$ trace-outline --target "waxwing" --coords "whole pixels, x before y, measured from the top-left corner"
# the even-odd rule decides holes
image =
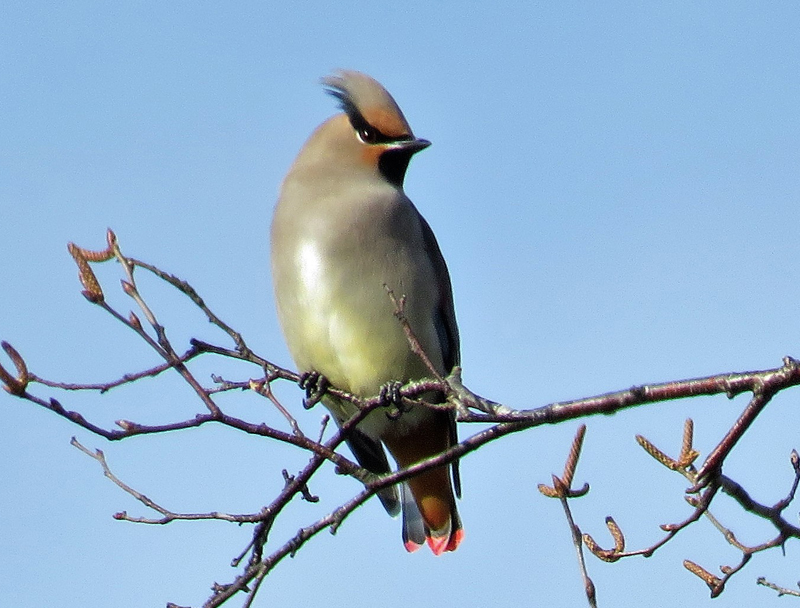
[[[405,314],[421,346],[440,375],[445,376],[459,363],[459,340],[448,270],[432,230],[403,191],[403,182],[410,158],[431,143],[415,137],[395,100],[375,79],[355,71],[340,71],[321,80],[344,110],[319,126],[303,146],[282,185],[271,228],[271,263],[278,317],[290,351],[300,372],[323,375],[333,386],[364,398],[376,396],[384,385],[427,378],[431,375],[419,356],[412,351],[386,290],[405,298]],[[361,465],[379,475],[390,471],[384,445],[400,467],[406,467],[441,452],[457,442],[454,412],[415,404],[397,416],[389,416],[384,409],[374,410],[349,434],[348,445]],[[454,499],[461,494],[457,463],[450,468],[445,466],[425,472],[400,486],[379,492],[379,498],[391,516],[403,511],[403,538],[406,549],[412,552],[426,542],[436,555],[456,549],[464,535]],[[353,404],[327,395],[321,400],[340,425],[357,411]],[[442,401],[440,394],[427,394],[427,401]]]

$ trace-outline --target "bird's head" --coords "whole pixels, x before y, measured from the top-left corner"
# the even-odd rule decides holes
[[[332,170],[361,170],[379,174],[393,185],[401,188],[411,156],[430,145],[429,141],[415,137],[399,106],[385,88],[373,78],[357,71],[341,70],[330,76],[323,78],[322,82],[328,92],[339,100],[343,113],[330,118],[317,129],[306,144],[306,151],[312,160],[328,164]]]

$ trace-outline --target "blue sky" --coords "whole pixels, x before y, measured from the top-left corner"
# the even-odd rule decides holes
[[[514,407],[532,407],[643,383],[778,366],[785,354],[800,356],[797,313],[800,302],[800,118],[800,7],[795,3],[491,3],[274,3],[10,3],[0,6],[0,337],[16,345],[36,373],[55,379],[99,382],[158,362],[145,345],[83,300],[66,242],[100,249],[107,226],[115,229],[124,250],[191,281],[218,314],[241,331],[255,350],[280,364],[291,365],[275,317],[268,271],[268,224],[280,181],[310,131],[336,109],[317,80],[337,67],[362,69],[391,90],[417,135],[434,143],[411,162],[406,190],[433,227],[451,270],[461,335],[465,382],[475,391]],[[280,469],[298,470],[305,459],[286,448],[216,427],[108,444],[33,406],[0,395],[4,433],[0,446],[0,605],[123,606],[201,605],[212,582],[232,579],[228,562],[249,540],[249,530],[213,523],[149,527],[113,521],[114,511],[147,512],[104,478],[95,463],[69,445],[70,436],[105,451],[112,467],[125,481],[176,511],[257,511],[281,487]],[[490,446],[463,461],[465,539],[457,553],[440,558],[402,551],[399,527],[372,500],[332,536],[323,534],[270,576],[256,605],[404,606],[410,604],[573,606],[584,603],[570,538],[557,504],[539,495],[535,486],[560,470],[577,423],[529,431]],[[696,447],[707,454],[747,401],[718,397],[663,404],[588,421],[585,455],[576,479],[592,484],[590,495],[573,505],[583,530],[605,540],[603,518],[613,513],[635,548],[658,539],[658,524],[685,518],[684,481],[659,468],[633,442],[639,432],[667,449],[677,449],[684,418],[696,419]],[[712,605],[704,586],[681,567],[684,558],[713,567],[738,557],[705,522],[652,558],[608,565],[589,559],[601,605]],[[800,447],[796,389],[774,399],[724,469],[768,504],[781,498],[790,485],[789,451]],[[155,422],[185,418],[202,408],[176,379],[161,379],[96,397],[65,395],[62,402],[109,426],[118,418]],[[797,580],[798,544],[792,542],[785,554],[756,556],[713,606],[785,604],[753,581],[763,575],[790,586]],[[177,345],[192,337],[223,340],[189,304],[154,282],[141,283]],[[297,504],[275,531],[276,542],[321,516],[359,488],[328,471],[312,487],[321,505]],[[771,531],[722,500],[718,510],[745,543],[761,543]],[[232,413],[281,424],[263,401],[238,394],[222,402]],[[247,378],[254,369],[207,361],[197,372]],[[308,430],[317,428],[322,410],[298,414]],[[120,272],[112,265],[99,271],[112,292]],[[287,385],[280,390],[287,404],[299,409],[299,394]],[[124,312],[133,305],[123,294],[108,296]]]

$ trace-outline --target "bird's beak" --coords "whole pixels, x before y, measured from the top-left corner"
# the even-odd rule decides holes
[[[397,142],[396,146],[399,149],[405,150],[411,154],[414,154],[426,148],[431,145],[431,142],[427,140],[418,138],[414,138],[409,140]]]

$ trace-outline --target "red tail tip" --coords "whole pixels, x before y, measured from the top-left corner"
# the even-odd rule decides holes
[[[448,544],[445,550],[448,551],[455,551],[458,547],[462,541],[464,537],[464,532],[463,528],[459,528],[450,536]]]
[[[463,539],[464,535],[463,529],[458,529],[448,537],[438,537],[438,538],[429,536],[425,539],[427,543],[434,555],[438,556],[445,552],[455,551]]]
[[[448,550],[449,542],[449,537],[435,537],[429,536],[425,539],[432,552],[437,556]]]

